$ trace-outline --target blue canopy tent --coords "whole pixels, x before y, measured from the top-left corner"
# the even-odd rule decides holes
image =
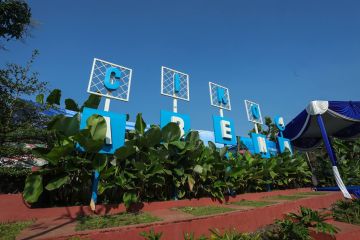
[[[294,147],[304,151],[308,151],[314,149],[323,141],[333,167],[333,171],[337,185],[346,198],[352,198],[342,180],[337,167],[337,160],[331,145],[330,137],[335,137],[341,139],[352,139],[360,137],[360,101],[312,101],[305,109],[290,122],[286,125],[286,129],[283,133],[286,138],[290,139]]]

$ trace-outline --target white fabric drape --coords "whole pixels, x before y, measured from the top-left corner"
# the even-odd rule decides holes
[[[347,190],[342,180],[338,170],[337,166],[333,166],[333,171],[335,178],[337,184],[343,194],[345,198],[352,199],[351,195],[350,194]]]

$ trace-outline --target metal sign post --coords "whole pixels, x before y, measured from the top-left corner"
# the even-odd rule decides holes
[[[104,110],[105,112],[109,112],[111,99],[114,99],[128,102],[129,100],[130,91],[131,87],[132,69],[127,68],[110,62],[105,61],[100,59],[94,58],[91,72],[87,91],[88,93],[97,95],[105,97]],[[96,170],[94,170],[93,184],[92,189],[92,195],[90,203],[90,207],[94,212],[96,208],[97,196],[97,191],[100,173]],[[112,144],[111,123],[110,117],[103,116],[107,125],[107,129],[105,143],[108,144]]]
[[[231,109],[230,96],[229,89],[223,86],[210,82],[209,83],[209,89],[210,101],[211,105],[219,109],[219,116],[213,115],[213,120],[215,140],[216,143],[224,144],[224,146],[229,145],[236,145],[236,137],[233,136],[234,134],[233,120],[228,118],[224,118],[224,109],[230,111]]]

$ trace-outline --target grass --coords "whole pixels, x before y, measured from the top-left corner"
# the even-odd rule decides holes
[[[325,195],[328,193],[326,192],[300,192],[293,195],[308,196],[314,196],[321,195]]]
[[[229,212],[236,210],[231,208],[214,206],[201,206],[199,207],[184,207],[174,208],[177,210],[183,211],[183,212],[191,214],[195,216],[204,216],[208,215],[219,214]]]
[[[237,202],[233,202],[230,204],[233,204],[241,206],[257,207],[262,207],[270,205],[276,204],[276,202],[257,201],[247,200],[242,200]]]
[[[24,229],[30,226],[33,222],[34,221],[18,221],[20,222],[16,222],[2,223],[0,225],[0,240],[15,240],[16,236]]]
[[[97,229],[107,228],[114,227],[130,225],[137,224],[148,223],[162,220],[160,218],[153,216],[148,213],[120,213],[120,214],[100,216],[90,216],[80,217],[76,226],[77,231]]]
[[[275,195],[277,196],[266,197],[263,199],[270,200],[287,200],[289,201],[296,200],[304,198],[306,198],[306,196],[300,195]]]

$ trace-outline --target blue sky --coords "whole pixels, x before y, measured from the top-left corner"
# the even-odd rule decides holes
[[[29,1],[37,26],[31,31],[32,37],[22,42],[13,41],[7,44],[8,51],[0,53],[0,64],[7,62],[24,63],[30,56],[33,49],[39,49],[40,54],[33,68],[40,73],[40,79],[50,83],[50,88],[60,88],[63,92],[63,99],[70,97],[82,102],[88,97],[86,91],[93,58],[95,57],[125,66],[133,69],[132,89],[129,102],[112,101],[110,111],[130,114],[133,121],[137,112],[142,112],[147,123],[160,123],[160,109],[172,110],[172,99],[160,95],[160,67],[165,66],[190,74],[190,102],[178,101],[179,112],[190,115],[192,128],[212,130],[212,114],[218,114],[218,110],[210,105],[208,86],[209,81],[224,85],[230,89],[232,108],[232,112],[226,111],[224,115],[234,119],[236,134],[243,135],[252,127],[247,121],[244,105],[244,99],[252,100],[260,104],[263,115],[273,116],[282,115],[288,122],[303,109],[310,100],[360,100],[360,1],[343,1],[321,0],[315,1],[261,0],[243,0],[223,1],[203,0],[161,1],[157,0],[105,1]]]

